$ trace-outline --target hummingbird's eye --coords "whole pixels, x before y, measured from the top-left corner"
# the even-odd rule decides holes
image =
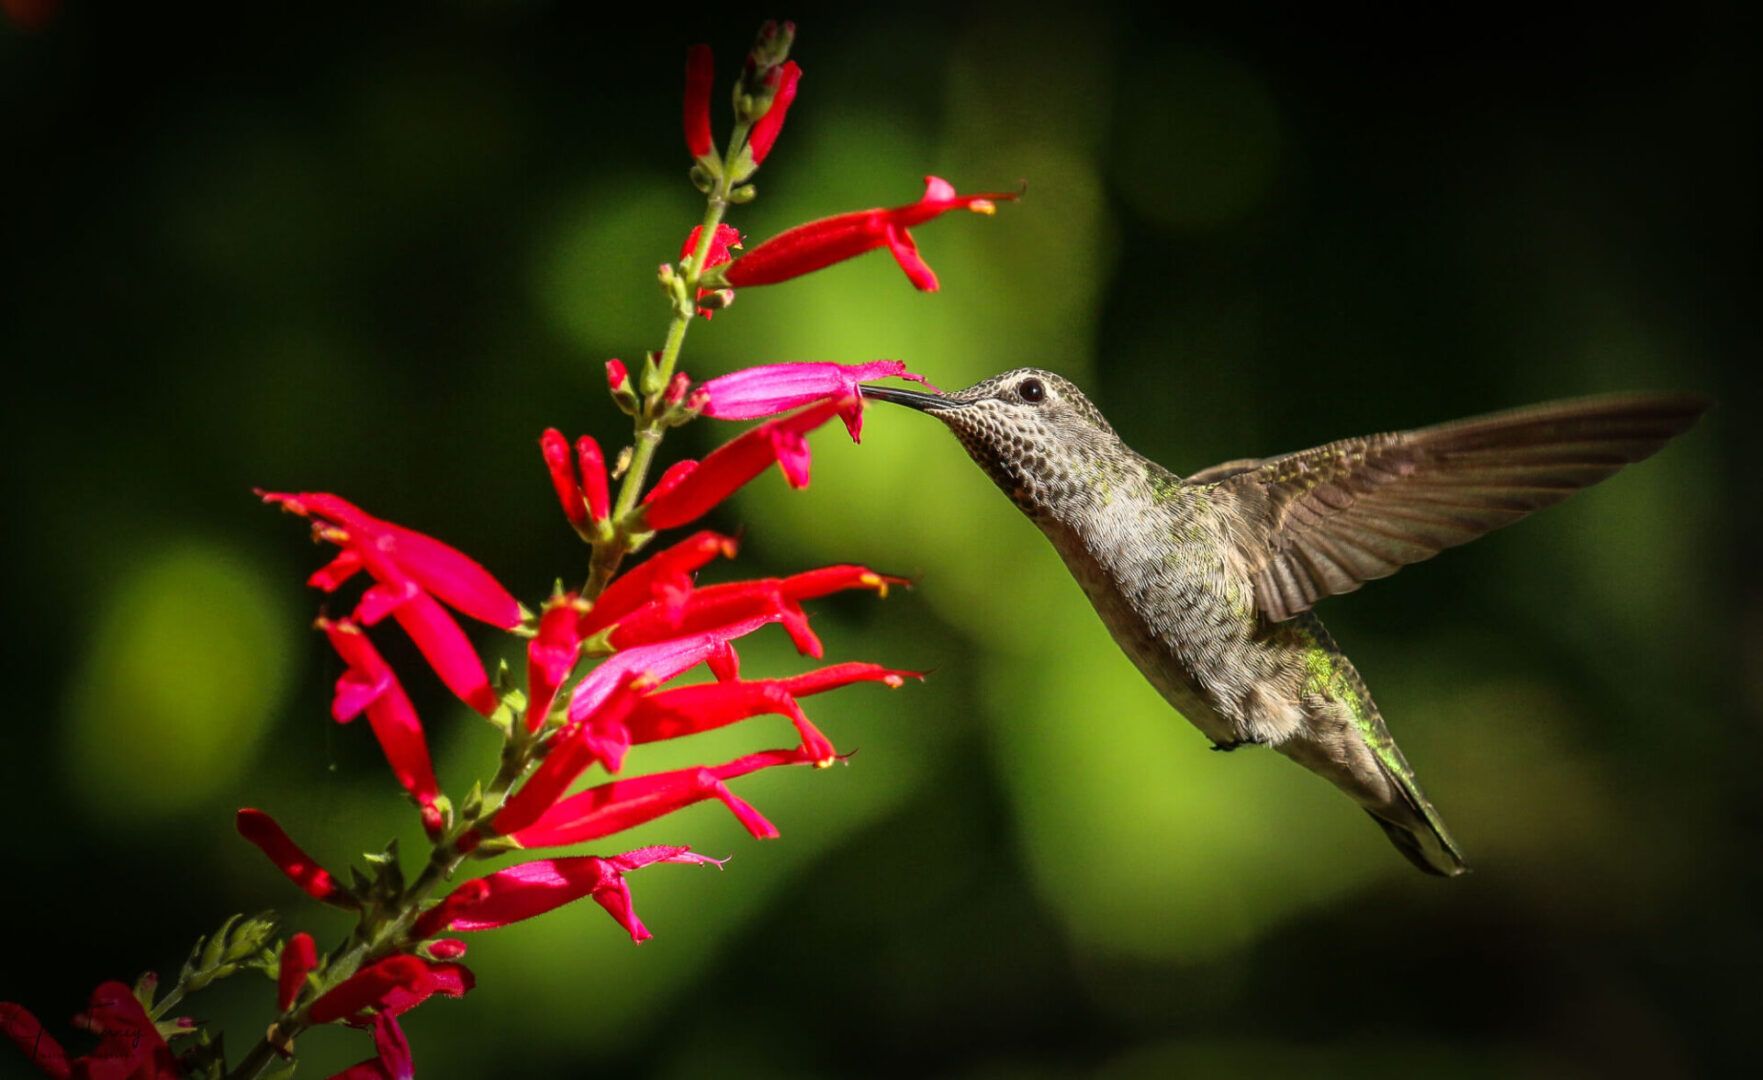
[[[1017,392],[1021,399],[1029,403],[1038,403],[1044,400],[1046,394],[1044,385],[1039,379],[1029,378],[1020,383],[1017,388]]]

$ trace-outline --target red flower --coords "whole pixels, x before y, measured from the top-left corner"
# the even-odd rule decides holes
[[[799,748],[758,752],[720,766],[692,768],[620,780],[584,790],[553,805],[534,823],[507,835],[520,848],[563,846],[604,838],[713,797],[723,802],[753,837],[764,839],[778,836],[776,828],[753,807],[732,794],[725,782],[776,765],[817,764],[815,757]]]
[[[573,592],[554,598],[544,607],[539,622],[538,632],[528,646],[528,700],[526,723],[529,731],[536,731],[543,725],[558,688],[572,669],[578,657],[581,637],[580,622],[587,608]]]
[[[333,1075],[329,1080],[413,1080],[414,1072],[409,1045],[392,1011],[382,1011],[374,1019],[374,1036],[377,1055],[375,1059],[359,1063]]]
[[[908,372],[902,361],[883,360],[849,366],[827,362],[796,362],[751,367],[709,380],[699,388],[708,398],[702,415],[729,420],[759,419],[832,397],[853,403],[841,414],[853,441],[860,441],[862,402],[858,387],[861,382],[888,377],[897,377],[921,383],[934,391],[924,376]]]
[[[624,721],[639,696],[727,648],[730,640],[763,626],[765,619],[754,619],[640,648],[628,649],[605,660],[578,684],[573,694],[567,723],[557,732],[541,765],[492,819],[495,830],[506,835],[527,826],[549,809],[595,760],[616,770],[628,741]]]
[[[718,556],[732,558],[738,549],[735,539],[705,529],[668,548],[615,579],[581,621],[579,629],[584,638],[611,625],[638,607],[656,601],[676,619],[693,587],[692,574]]]
[[[369,1009],[380,1009],[395,1014],[407,1011],[436,993],[457,997],[472,989],[475,981],[468,969],[454,963],[432,963],[414,955],[394,955],[364,967],[314,1002],[307,1013],[313,1025],[345,1020],[362,1023],[361,1014]]]
[[[455,549],[428,536],[376,519],[336,496],[322,493],[261,493],[266,502],[276,502],[295,513],[319,518],[314,535],[344,548],[336,558],[309,578],[309,583],[329,594],[364,568],[377,580],[356,607],[355,616],[362,625],[372,626],[391,613],[450,689],[469,705],[486,716],[493,712],[497,702],[481,663],[461,629],[436,599],[471,617],[508,630],[520,625],[525,616],[519,604],[483,567]]]
[[[431,835],[437,834],[443,825],[436,801],[439,791],[421,724],[413,706],[395,675],[363,631],[351,621],[320,618],[317,622],[348,667],[337,682],[332,712],[338,723],[346,723],[364,711],[397,780],[421,807],[424,826]]]
[[[567,519],[578,528],[586,524],[588,513],[582,489],[576,475],[568,441],[556,428],[547,428],[541,438],[541,449],[553,486]]]
[[[775,142],[796,94],[801,71],[795,61],[788,61],[779,68],[773,69],[767,77],[767,85],[774,93],[772,104],[765,114],[754,123],[749,136],[748,145],[754,165],[762,163]]]
[[[177,1080],[180,1074],[169,1047],[129,986],[119,981],[106,981],[93,990],[86,1011],[73,1018],[76,1026],[99,1036],[99,1044],[89,1053],[70,1060],[60,1043],[48,1034],[34,1015],[16,1003],[0,1002],[0,1029],[45,1075],[61,1080],[72,1076],[124,1080]]]
[[[843,214],[798,226],[767,240],[713,275],[710,285],[739,287],[776,284],[886,246],[914,285],[925,292],[938,289],[937,277],[919,255],[908,229],[959,208],[989,215],[995,211],[995,201],[1016,199],[1013,193],[958,194],[945,180],[927,176],[925,194],[917,203],[893,208],[880,208]]]
[[[923,678],[919,673],[888,669],[878,665],[853,662],[830,666],[792,678],[710,683],[675,688],[643,696],[626,721],[632,745],[654,742],[706,731],[765,714],[780,715],[792,720],[803,740],[802,749],[819,763],[829,763],[836,755],[832,745],[806,717],[796,698],[843,687],[859,681],[876,681],[897,689],[905,678]]]
[[[635,943],[652,937],[633,910],[625,874],[657,862],[720,865],[722,861],[690,853],[688,848],[682,847],[649,847],[610,857],[586,856],[533,861],[508,868],[476,880],[484,885],[469,904],[456,905],[447,924],[436,930],[478,931],[497,928],[540,915],[588,895],[626,929]]]
[[[711,123],[710,104],[714,73],[713,53],[708,45],[699,44],[689,47],[686,66],[683,116],[685,139],[689,153],[695,158],[707,158],[715,152]]]
[[[819,658],[823,651],[819,640],[813,633],[800,602],[851,588],[870,588],[884,595],[888,584],[908,584],[904,579],[890,577],[856,565],[836,565],[783,578],[759,579],[716,585],[694,590],[681,604],[651,602],[621,618],[609,637],[610,644],[621,649],[747,618],[761,617],[782,623],[801,653]]]
[[[698,518],[776,461],[791,486],[801,488],[808,484],[810,455],[805,438],[806,433],[857,406],[843,399],[827,402],[755,427],[708,454],[696,469],[665,493],[648,502],[641,510],[646,529],[669,529]]]
[[[278,977],[278,1008],[285,1011],[291,1007],[305,982],[307,975],[317,967],[317,952],[314,940],[308,933],[300,932],[290,937],[282,949]]]
[[[349,909],[355,906],[354,900],[323,867],[291,840],[274,819],[260,810],[245,808],[236,813],[236,827],[239,834],[260,849],[294,883],[314,899]]]
[[[616,395],[621,393],[628,394],[632,392],[628,370],[621,360],[614,358],[607,361],[605,366],[607,375],[609,389]]]
[[[590,517],[596,522],[604,521],[608,515],[610,506],[606,465],[599,443],[588,435],[582,435],[576,442],[577,459],[582,481],[582,496],[587,505]]]
[[[732,258],[731,249],[740,247],[741,239],[738,229],[726,224],[718,224],[704,258],[703,265],[697,268],[700,277],[712,268],[730,262]],[[681,249],[680,260],[684,259],[695,252],[702,235],[702,226],[694,226]],[[714,310],[700,305],[697,310],[700,315],[707,319],[713,318]],[[696,298],[701,299],[710,289],[698,288]]]

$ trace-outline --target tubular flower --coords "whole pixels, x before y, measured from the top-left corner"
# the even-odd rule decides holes
[[[567,519],[577,527],[585,525],[588,519],[588,512],[582,489],[577,479],[568,441],[557,428],[548,428],[541,437],[541,451],[555,491]]]
[[[308,933],[300,932],[289,938],[281,952],[278,976],[278,1008],[284,1012],[292,1006],[309,973],[317,967],[317,952],[314,940]]]
[[[443,824],[436,800],[439,792],[422,727],[414,708],[392,670],[359,627],[350,620],[319,619],[317,623],[348,667],[338,680],[332,710],[338,723],[346,723],[364,711],[396,778],[421,808],[424,826],[433,835]]]
[[[804,714],[796,698],[847,686],[860,681],[880,682],[894,689],[902,685],[905,678],[922,678],[921,673],[893,670],[873,664],[855,662],[833,665],[792,678],[704,684],[675,688],[643,696],[627,720],[630,743],[641,744],[670,739],[717,728],[759,715],[776,714],[792,720],[803,740],[802,749],[820,763],[830,762],[836,755],[831,745]]]
[[[693,587],[693,573],[718,556],[732,558],[737,552],[737,542],[732,538],[705,529],[660,552],[614,580],[604,591],[591,610],[582,618],[579,629],[582,636],[589,636],[608,626],[643,604],[657,602],[676,619]]]
[[[708,454],[690,474],[641,509],[646,529],[668,529],[697,519],[776,461],[791,486],[801,488],[808,484],[810,455],[804,435],[833,418],[861,405],[843,399],[825,402],[755,427]]]
[[[395,1014],[407,1011],[436,993],[459,997],[473,988],[474,980],[468,969],[454,963],[432,963],[414,955],[394,955],[366,966],[320,997],[310,1007],[308,1016],[315,1025],[341,1020],[360,1021],[360,1014],[370,1009],[379,1009]]]
[[[797,748],[762,751],[719,766],[697,767],[615,781],[584,790],[555,804],[531,825],[507,835],[520,848],[561,846],[601,839],[713,797],[724,803],[753,837],[763,839],[775,838],[779,832],[757,810],[730,792],[725,782],[773,766],[817,764],[813,756]]]
[[[507,630],[520,625],[525,615],[517,601],[480,565],[452,547],[430,537],[375,518],[337,496],[321,493],[271,493],[261,493],[264,501],[277,503],[292,512],[315,518],[314,535],[343,548],[336,558],[311,576],[308,583],[329,594],[365,568],[376,582],[363,596],[354,613],[361,625],[373,625],[392,614],[448,687],[471,707],[488,716],[497,703],[481,663],[461,630],[441,603],[473,618]]]
[[[584,897],[590,897],[626,929],[635,943],[652,937],[633,911],[629,888],[623,875],[654,863],[710,864],[720,866],[722,861],[691,853],[687,847],[647,847],[611,857],[584,856],[534,861],[507,868],[477,880],[486,886],[475,894],[480,897],[468,905],[458,905],[447,925],[437,928],[468,931],[493,929],[540,915]]]
[[[795,61],[788,61],[780,67],[773,69],[767,77],[767,83],[774,95],[769,110],[754,123],[749,136],[748,147],[755,165],[762,163],[772,148],[784,123],[788,110],[796,95],[801,70]]]
[[[730,262],[733,257],[730,251],[741,246],[740,232],[732,226],[718,223],[705,256],[703,265],[697,268],[700,275],[713,268]],[[702,236],[702,226],[696,226],[691,231],[681,249],[680,257],[682,261],[695,252]],[[706,319],[713,318],[714,310],[700,305],[697,312]],[[702,299],[711,289],[701,287],[697,291],[697,298]]]
[[[414,1074],[413,1063],[408,1042],[391,1011],[382,1011],[374,1019],[375,1058],[352,1066],[332,1076],[329,1080],[413,1080]]]
[[[796,362],[751,367],[709,380],[699,388],[708,397],[702,415],[728,420],[744,420],[770,416],[826,399],[855,402],[841,415],[854,442],[860,441],[862,408],[859,383],[891,376],[918,382],[935,391],[924,376],[908,372],[903,361],[883,360],[851,365],[823,362]]]
[[[801,602],[851,588],[870,588],[885,596],[889,584],[908,584],[907,580],[884,575],[859,565],[837,565],[804,572],[787,578],[768,578],[722,584],[694,590],[681,604],[652,602],[621,618],[608,638],[611,645],[621,649],[743,618],[762,617],[781,622],[800,652],[817,657],[822,654],[821,644],[811,630]]]
[[[710,113],[710,103],[714,74],[714,62],[712,50],[706,44],[696,44],[688,49],[685,76],[683,122],[687,151],[695,158],[706,158],[714,154],[714,146]]]
[[[583,435],[576,441],[576,454],[582,482],[581,492],[590,516],[596,523],[604,521],[609,514],[610,502],[607,471],[603,454],[597,441],[588,435]]]
[[[540,617],[538,631],[528,646],[528,700],[526,723],[529,731],[536,731],[543,725],[557,690],[572,669],[579,655],[581,618],[587,607],[573,592],[553,598],[544,608]]]
[[[492,823],[497,833],[510,834],[532,823],[554,805],[589,766],[598,760],[610,768],[618,767],[628,743],[624,719],[635,706],[638,696],[710,658],[731,640],[764,625],[765,619],[753,618],[743,622],[645,647],[626,650],[605,660],[578,684],[572,696],[567,723],[558,731],[542,764],[497,813]]]
[[[181,1075],[174,1058],[156,1024],[150,1019],[130,987],[120,981],[106,981],[93,990],[86,1010],[74,1018],[75,1026],[99,1036],[98,1045],[87,1054],[71,1059],[59,1042],[49,1035],[34,1015],[16,1003],[0,1002],[0,1031],[21,1050],[44,1075],[60,1080],[72,1077],[113,1077],[122,1080],[176,1080]]]
[[[271,816],[252,807],[237,811],[236,827],[240,835],[257,847],[294,883],[314,899],[340,907],[351,908],[356,906],[352,897],[336,883],[332,875],[289,838]]]
[[[887,247],[914,286],[924,292],[939,288],[936,276],[919,254],[909,229],[955,209],[987,214],[995,213],[995,202],[1016,199],[1016,193],[958,194],[946,180],[927,176],[925,195],[915,204],[845,213],[798,226],[764,241],[712,275],[711,286],[741,287],[774,284],[809,273],[882,247]]]

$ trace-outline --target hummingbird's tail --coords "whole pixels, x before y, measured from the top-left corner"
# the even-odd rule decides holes
[[[1367,809],[1368,815],[1381,827],[1397,849],[1418,869],[1434,875],[1453,877],[1467,872],[1468,867],[1460,851],[1429,805],[1425,804],[1428,812],[1420,815],[1417,822],[1395,822],[1373,810]]]

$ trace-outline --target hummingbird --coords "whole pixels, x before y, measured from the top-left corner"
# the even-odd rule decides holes
[[[1406,431],[1351,438],[1283,456],[1238,459],[1180,477],[1126,446],[1099,410],[1069,381],[1048,371],[1020,367],[946,395],[864,384],[863,396],[920,410],[947,425],[971,457],[1050,540],[1115,640],[1156,690],[1220,750],[1265,745],[1333,783],[1363,808],[1411,863],[1431,875],[1456,876],[1468,869],[1461,850],[1419,785],[1358,672],[1311,610],[1315,604],[1513,522],[1654,453],[1696,421],[1710,402],[1690,394],[1633,394],[1560,401]]]

